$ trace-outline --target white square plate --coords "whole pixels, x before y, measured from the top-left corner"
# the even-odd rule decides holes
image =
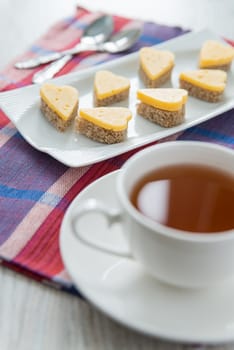
[[[136,91],[144,86],[138,77],[138,53],[134,53],[112,61],[85,70],[73,73],[51,80],[57,85],[71,85],[77,88],[80,94],[80,107],[93,107],[93,80],[95,72],[102,69],[110,70],[114,73],[122,75],[130,79],[131,83],[131,88],[129,100],[114,105],[129,107],[134,115],[129,123],[127,140],[121,143],[108,145],[95,142],[77,133],[71,128],[64,133],[60,133],[51,126],[43,116],[40,109],[39,85],[34,85],[0,94],[0,106],[15,125],[27,142],[37,149],[46,153],[68,166],[77,167],[92,164],[112,157],[183,130],[207,120],[224,112],[234,107],[234,74],[233,69],[228,72],[228,80],[223,99],[218,103],[209,103],[190,97],[186,105],[186,121],[178,126],[166,129],[149,122],[136,114]],[[212,39],[222,41],[220,37],[207,29],[200,32],[193,32],[157,45],[158,48],[170,50],[175,53],[175,66],[173,70],[171,82],[163,87],[178,87],[179,83],[178,78],[182,70],[197,69],[198,57],[201,46],[205,40]]]

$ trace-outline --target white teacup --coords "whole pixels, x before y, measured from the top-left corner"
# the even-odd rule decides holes
[[[121,208],[121,213],[113,208],[106,207],[105,203],[100,203],[93,199],[85,202],[73,213],[72,225],[75,235],[85,243],[112,254],[128,257],[134,259],[141,263],[145,270],[158,279],[167,283],[183,287],[205,287],[225,280],[234,277],[234,227],[227,231],[215,233],[193,233],[169,227],[156,222],[142,214],[130,201],[130,195],[134,185],[146,174],[154,170],[168,165],[185,164],[190,164],[210,166],[223,170],[234,177],[234,152],[225,147],[204,142],[174,141],[155,145],[137,153],[126,162],[117,177],[116,192]],[[105,242],[96,243],[92,242],[79,231],[78,225],[80,218],[93,211],[102,213],[110,223],[121,222],[124,227],[129,248],[128,252],[119,251],[115,247],[106,249]]]

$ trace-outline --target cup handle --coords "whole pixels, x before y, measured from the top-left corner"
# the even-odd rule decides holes
[[[80,219],[86,215],[90,213],[98,212],[103,215],[106,219],[109,227],[115,223],[123,223],[123,216],[121,212],[112,208],[109,208],[100,201],[93,199],[88,199],[78,208],[73,212],[71,220],[72,231],[75,237],[79,239],[83,243],[91,247],[102,251],[103,252],[122,257],[133,258],[129,247],[125,250],[123,249],[119,249],[115,247],[111,247],[101,242],[94,242],[88,239],[78,228],[78,224]]]

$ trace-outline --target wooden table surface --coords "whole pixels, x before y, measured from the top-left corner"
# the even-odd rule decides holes
[[[146,350],[157,349],[167,350],[172,349],[200,349],[207,348],[202,346],[182,345],[145,336],[129,330],[106,317],[88,303],[78,298],[38,283],[0,266],[0,350],[70,350],[74,349],[85,350],[89,349],[112,350],[122,349],[132,350],[142,349]],[[133,17],[156,21],[165,24],[177,25],[196,30],[201,28],[208,27],[221,35],[234,39],[234,0],[228,0],[174,0],[168,1],[146,0],[133,4],[132,0],[119,1],[101,0],[86,0],[78,3],[95,10],[103,10]],[[68,0],[0,0],[0,43],[1,47],[0,60],[0,69],[25,50],[27,46],[44,33],[51,24],[65,16],[72,14],[77,2]],[[215,349],[234,349],[233,343],[215,347]]]

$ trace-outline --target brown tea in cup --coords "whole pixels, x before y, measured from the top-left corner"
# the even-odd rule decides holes
[[[215,168],[202,165],[198,165],[178,164],[179,165],[166,166],[149,173],[137,182],[134,187],[130,197],[132,203],[142,214],[161,224],[177,229],[196,233],[212,233],[226,231],[234,228],[234,176],[221,171]]]

